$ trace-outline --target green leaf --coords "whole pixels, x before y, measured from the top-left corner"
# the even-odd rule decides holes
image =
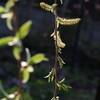
[[[48,78],[48,82],[52,82],[54,79],[55,69],[53,68],[49,73],[48,75],[43,78]]]
[[[25,83],[29,80],[30,76],[30,73],[27,69],[26,67],[23,71],[23,78],[22,82]]]
[[[13,54],[16,59],[19,60],[20,60],[20,58],[21,48],[18,46],[14,46],[13,50]]]
[[[32,57],[27,61],[28,65],[35,64],[39,63],[43,61],[48,61],[48,57],[47,59],[44,54],[40,53],[41,54],[36,54],[36,55]]]
[[[60,68],[62,68],[62,67],[65,63],[61,57],[58,57],[58,61],[59,61]]]
[[[12,22],[13,14],[11,16],[6,19],[6,23],[9,29],[12,30],[13,30]]]
[[[70,89],[68,88],[72,88],[71,87],[62,83],[58,82],[59,83],[56,83],[59,88],[60,89],[64,89],[62,90],[68,91]]]
[[[27,68],[28,72],[34,72],[34,70],[33,66],[28,66]]]
[[[17,31],[16,36],[16,37],[20,39],[24,39],[28,34],[30,30],[32,23],[32,21],[29,21],[27,22],[21,26],[19,30]]]
[[[6,37],[0,38],[0,46],[2,46],[6,45],[10,42],[13,41],[14,37],[10,36]]]
[[[1,6],[0,7],[0,13],[4,13],[5,12],[5,8]]]
[[[65,80],[65,78],[64,78],[60,81],[59,82],[59,83],[63,83]]]
[[[8,10],[8,11],[14,6],[15,2],[19,1],[17,0],[8,0],[8,1],[5,6],[6,10]]]

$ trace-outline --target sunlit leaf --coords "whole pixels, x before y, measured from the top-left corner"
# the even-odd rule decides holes
[[[62,89],[66,91],[68,91],[71,87],[60,82],[56,83],[60,90]]]
[[[6,23],[9,29],[12,30],[13,30],[12,22],[13,14],[11,16],[6,19]]]
[[[14,37],[10,36],[6,37],[0,38],[0,46],[2,46],[6,45],[10,42],[13,41]]]
[[[30,73],[27,69],[26,67],[23,71],[23,78],[22,82],[25,83],[29,80],[30,76]]]
[[[62,67],[65,63],[61,57],[58,57],[58,61],[59,61],[60,68],[62,68]]]
[[[28,66],[27,68],[28,72],[34,72],[34,70],[33,66]]]
[[[49,73],[48,75],[43,78],[48,78],[48,82],[52,82],[54,79],[55,71],[54,67]]]
[[[14,46],[13,50],[13,54],[16,59],[19,60],[20,60],[20,58],[21,48],[18,46]]]
[[[5,8],[1,6],[0,7],[0,13],[1,13],[5,12]]]
[[[5,6],[6,10],[9,10],[14,6],[15,2],[19,1],[17,0],[8,0],[8,1]]]
[[[60,81],[59,82],[59,83],[63,83],[65,80],[65,78],[64,78]]]
[[[47,59],[44,54],[40,53],[41,54],[37,54],[30,58],[27,62],[29,65],[34,64],[40,63],[40,62],[44,61],[48,61],[48,57]]]
[[[27,21],[29,22],[24,23],[17,32],[16,35],[17,38],[21,39],[25,38],[28,34],[30,30],[32,23],[32,21]]]

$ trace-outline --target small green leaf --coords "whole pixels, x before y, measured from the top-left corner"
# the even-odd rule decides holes
[[[13,15],[11,16],[6,19],[6,23],[7,25],[10,30],[13,30],[12,21]]]
[[[63,83],[65,80],[65,78],[64,78],[60,81],[59,82],[59,83]]]
[[[22,82],[25,83],[29,80],[30,76],[30,73],[27,69],[26,67],[23,71],[23,78]]]
[[[44,54],[40,53],[41,54],[36,54],[36,55],[32,57],[27,61],[28,65],[35,64],[39,63],[43,61],[48,61],[48,60],[45,56]]]
[[[6,45],[10,42],[13,41],[14,37],[10,36],[6,37],[0,38],[0,46],[2,46]]]
[[[6,9],[9,10],[14,6],[15,2],[19,1],[17,0],[8,0],[8,1],[5,6]]]
[[[62,89],[66,91],[69,91],[67,90],[72,87],[69,86],[64,84],[63,83],[65,79],[64,77],[62,80],[57,82],[56,84],[59,88],[59,90]]]
[[[13,50],[13,54],[16,59],[19,60],[20,60],[20,58],[21,48],[18,46],[14,46]]]
[[[28,66],[27,68],[28,72],[34,72],[34,70],[33,66]]]
[[[5,12],[5,8],[1,6],[0,7],[0,13],[4,13]]]
[[[58,82],[59,83],[56,83],[59,88],[60,89],[64,89],[62,90],[68,91],[70,89],[68,88],[72,88],[71,87],[62,83]]]
[[[28,34],[30,30],[32,23],[32,21],[29,21],[27,22],[21,26],[19,30],[17,31],[16,36],[16,37],[20,39],[24,39]]]
[[[65,63],[61,57],[58,57],[58,61],[59,61],[60,68],[62,68],[62,67]]]
[[[48,75],[43,78],[48,78],[48,82],[52,82],[54,79],[55,69],[53,68],[49,73]]]

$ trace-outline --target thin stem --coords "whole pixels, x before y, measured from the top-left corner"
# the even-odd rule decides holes
[[[55,30],[54,31],[56,36],[55,43],[55,66],[54,64],[55,72],[55,86],[54,93],[54,97],[56,100],[57,92],[57,83],[56,85],[57,81],[57,67],[58,59],[57,61],[58,56],[58,52],[57,48],[58,50],[57,41],[57,23],[56,19],[57,15],[57,9],[56,7],[54,11],[55,19]],[[57,1],[57,0],[55,0],[54,2],[56,5]]]
[[[22,69],[21,62],[21,53],[20,55],[20,59],[18,61],[19,70],[18,71],[18,82],[19,80],[18,84],[19,94],[21,95],[20,100],[24,100],[23,94],[22,81],[22,76],[21,67]],[[15,33],[16,33],[18,29],[18,21],[16,9],[16,2],[13,8],[13,13],[14,15],[13,20],[13,24],[14,30],[13,28],[14,32]]]
[[[15,34],[18,29],[18,22],[17,18],[18,20],[17,16],[16,7],[16,3],[13,7],[13,26],[14,30],[13,28]]]
[[[23,94],[22,81],[22,77],[21,66],[22,68],[21,64],[21,60],[22,59],[18,60],[19,71],[18,76],[19,81],[18,84],[19,94],[21,95],[20,100],[24,100],[23,95]]]

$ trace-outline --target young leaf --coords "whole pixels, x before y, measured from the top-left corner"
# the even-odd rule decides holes
[[[65,80],[65,78],[64,78],[60,81],[59,82],[59,83],[63,83]]]
[[[23,71],[23,72],[22,76],[23,74],[23,78],[22,82],[25,83],[28,81],[30,77],[30,73],[27,69],[26,67]]]
[[[34,70],[33,66],[28,66],[27,68],[28,72],[34,72]]]
[[[36,54],[36,55],[32,57],[27,61],[28,65],[35,64],[39,63],[43,61],[48,61],[48,60],[45,56],[44,54],[40,53],[41,54]]]
[[[56,83],[59,88],[60,89],[64,89],[62,90],[68,91],[70,89],[68,88],[72,88],[71,87],[60,82]]]
[[[58,57],[58,61],[59,61],[60,68],[62,68],[62,67],[65,63],[61,57]]]
[[[12,22],[13,14],[11,16],[6,19],[6,23],[9,29],[12,30],[13,30]]]
[[[17,32],[15,37],[16,37],[20,39],[24,39],[28,34],[30,30],[32,23],[32,21],[27,21],[29,22],[24,23]]]
[[[8,0],[8,1],[5,6],[6,10],[8,11],[14,6],[15,2],[19,1],[17,0]]]
[[[1,6],[0,7],[0,13],[4,13],[5,12],[5,8]]]
[[[48,75],[43,78],[48,78],[48,82],[52,82],[54,79],[55,69],[53,68],[49,73]]]
[[[6,45],[10,42],[13,41],[14,37],[10,36],[6,37],[0,38],[0,46],[2,46]]]
[[[19,60],[20,60],[20,58],[21,48],[18,46],[14,46],[13,50],[13,54],[16,59]]]

